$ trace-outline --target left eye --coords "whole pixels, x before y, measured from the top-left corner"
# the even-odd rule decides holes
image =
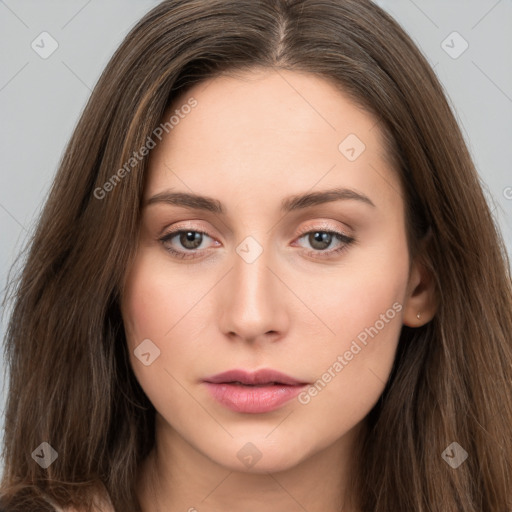
[[[328,248],[333,240],[337,239],[348,243],[350,239],[341,233],[329,231],[311,231],[298,238],[301,239],[307,237],[307,240],[314,249],[321,251],[323,251]]]
[[[303,233],[298,239],[299,240],[307,237],[308,242],[313,249],[308,251],[307,254],[316,257],[326,258],[335,255],[339,255],[343,251],[348,248],[349,245],[356,241],[355,239],[337,231],[327,230],[311,230]],[[338,240],[340,243],[338,247],[327,251],[325,249],[330,246],[333,240]]]

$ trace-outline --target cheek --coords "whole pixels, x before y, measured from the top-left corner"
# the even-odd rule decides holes
[[[165,256],[151,248],[141,248],[126,278],[126,285],[121,303],[121,311],[126,334],[131,365],[138,381],[157,409],[161,406],[165,410],[171,405],[180,403],[183,393],[180,384],[184,379],[182,373],[188,376],[194,374],[192,363],[197,361],[197,345],[192,342],[201,326],[199,318],[205,314],[198,306],[201,298],[210,287],[209,283],[197,284],[197,277],[184,266],[178,271],[169,272],[169,264]],[[148,352],[149,356],[137,357]]]
[[[333,332],[327,333],[321,346],[309,360],[315,367],[315,382],[298,399],[303,408],[303,417],[310,427],[321,433],[326,443],[341,432],[345,432],[365,417],[381,396],[391,371],[402,326],[402,304],[407,283],[408,257],[405,239],[388,250],[384,247],[357,255],[357,262],[347,263],[346,270],[339,270],[329,281],[328,289],[324,286],[323,292],[313,285],[313,279],[301,284],[303,291],[309,290],[310,304],[316,304],[316,311]]]
[[[185,278],[177,280],[175,275],[171,275],[163,263],[161,258],[155,257],[150,250],[141,250],[134,261],[126,280],[126,286],[122,302],[122,310],[123,320],[127,329],[128,342],[132,348],[146,338],[152,339],[155,343],[160,344],[173,326],[186,312],[186,304],[194,299],[192,286],[185,284],[189,281]]]
[[[152,385],[161,379],[169,355],[163,342],[165,335],[173,326],[176,316],[175,311],[180,309],[179,300],[175,291],[176,283],[166,282],[166,274],[150,252],[142,249],[137,255],[127,276],[125,288],[121,303],[121,311],[127,339],[127,343],[131,364],[137,378],[145,390],[150,393]]]
[[[408,255],[405,238],[388,246],[383,242],[372,247],[350,253],[340,266],[334,267],[327,272],[323,268],[318,272],[305,275],[295,281],[298,296],[307,297],[307,306],[315,315],[304,315],[298,323],[311,322],[311,332],[319,331],[313,326],[322,323],[322,337],[327,341],[333,340],[329,345],[333,350],[341,351],[347,349],[351,341],[359,335],[363,338],[366,331],[377,323],[378,331],[384,331],[397,317],[401,317],[398,310],[402,304],[407,285],[408,263]]]
[[[344,400],[344,408],[352,403],[362,405],[361,396],[368,394],[371,402],[379,394],[391,370],[402,325],[402,296],[405,283],[400,275],[390,274],[378,276],[371,272],[359,273],[354,271],[341,282],[331,286],[328,292],[309,294],[309,305],[313,306],[325,326],[323,336],[316,342],[309,345],[315,347],[314,354],[310,348],[300,356],[303,361],[310,361],[316,370],[312,374],[321,381],[317,387],[320,394],[324,395],[325,402]],[[318,329],[318,320],[310,315],[310,326],[302,322],[302,332],[308,332],[313,340]],[[313,289],[310,283],[303,283],[304,289]]]
[[[193,341],[196,337],[198,308],[194,308],[202,294],[206,291],[194,284],[194,276],[188,276],[186,270],[182,271],[179,276],[163,267],[148,250],[146,254],[142,253],[134,264],[128,277],[122,304],[122,316],[125,324],[130,361],[135,377],[146,395],[166,425],[177,431],[183,438],[187,439],[192,436],[198,444],[204,437],[204,429],[215,429],[216,425],[209,415],[205,416],[205,410],[197,399],[193,399],[194,390],[191,384],[195,380],[190,376],[195,374],[199,352],[197,346]],[[134,353],[141,341],[149,338],[158,348],[159,354],[150,365],[145,365]]]

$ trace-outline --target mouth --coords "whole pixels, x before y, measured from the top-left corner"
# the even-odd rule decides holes
[[[214,399],[222,405],[236,412],[258,414],[272,411],[282,406],[297,395],[308,384],[275,370],[264,369],[254,372],[250,372],[243,370],[233,370],[205,378],[203,382]]]
[[[237,385],[247,387],[261,387],[276,386],[280,386],[289,385],[279,382],[269,382],[258,384],[249,384],[238,381],[233,381],[229,382],[223,382],[223,384]]]

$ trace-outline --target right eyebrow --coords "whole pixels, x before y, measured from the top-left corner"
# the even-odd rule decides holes
[[[208,211],[219,214],[225,214],[224,210],[220,201],[208,197],[190,193],[164,191],[153,196],[144,202],[143,207],[149,206],[149,205],[162,203],[172,205],[180,206],[191,209],[196,209]]]

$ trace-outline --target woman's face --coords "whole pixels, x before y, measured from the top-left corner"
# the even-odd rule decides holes
[[[387,163],[378,124],[329,83],[313,75],[287,71],[244,74],[243,78],[221,77],[196,86],[177,100],[162,122],[175,113],[161,141],[152,151],[145,192],[138,252],[127,274],[122,311],[134,374],[157,411],[157,436],[192,448],[196,454],[233,470],[260,472],[287,469],[354,433],[383,391],[391,369],[402,324],[414,325],[418,299],[413,292],[420,275],[409,270],[403,201],[398,177]],[[263,369],[278,371],[290,378],[263,373],[254,381],[252,373]],[[229,370],[240,370],[244,373],[213,377]]]

